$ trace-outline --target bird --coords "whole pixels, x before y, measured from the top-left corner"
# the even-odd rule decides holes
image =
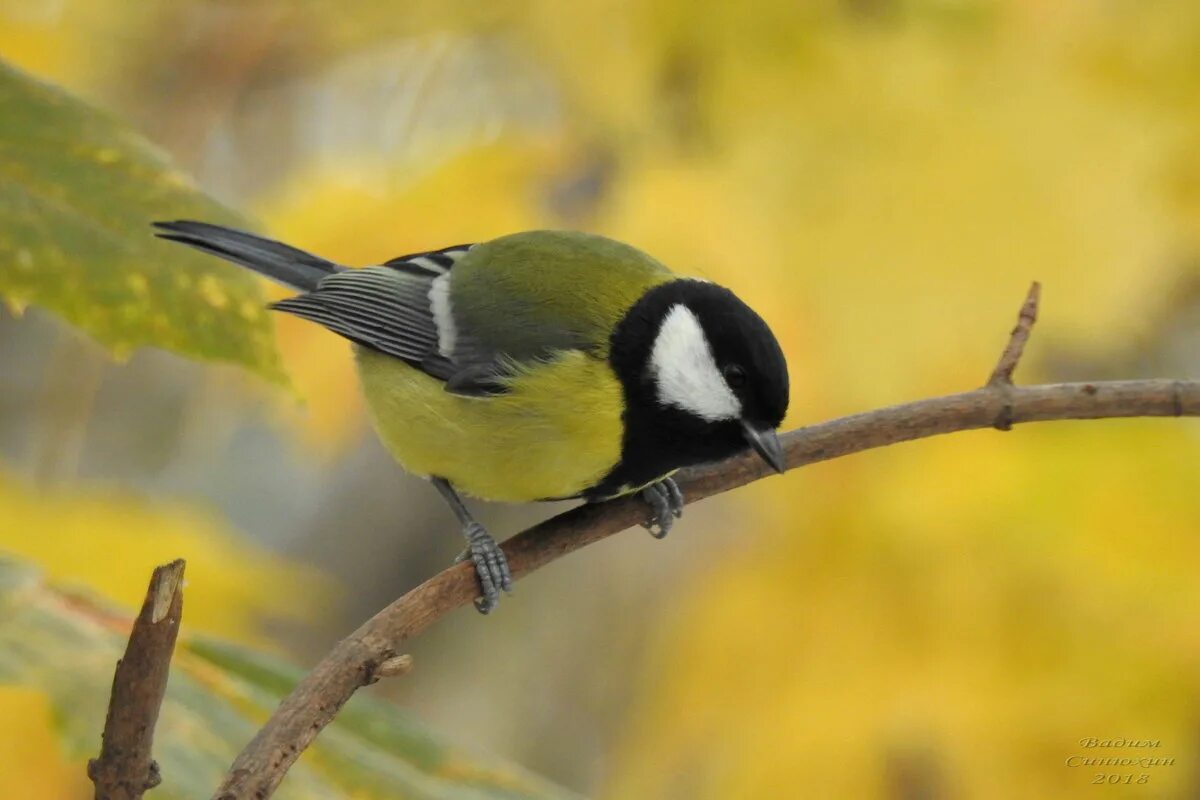
[[[578,231],[536,230],[396,257],[375,266],[349,267],[254,233],[198,221],[155,221],[156,235],[238,264],[299,292],[269,307],[318,324],[352,342],[361,388],[376,432],[395,460],[409,472],[430,480],[456,516],[467,545],[459,559],[473,562],[480,586],[475,608],[486,615],[513,586],[504,550],[465,507],[462,496],[512,503],[572,499],[596,502],[638,493],[650,508],[645,528],[661,539],[681,516],[685,500],[673,476],[681,468],[717,461],[751,448],[777,473],[787,467],[777,433],[789,404],[789,375],[783,350],[767,323],[729,289],[705,279],[677,274],[642,250],[607,237]]]

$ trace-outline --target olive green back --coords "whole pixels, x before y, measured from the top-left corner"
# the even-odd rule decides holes
[[[455,265],[450,299],[456,321],[464,335],[485,343],[488,350],[515,360],[539,356],[553,350],[582,349],[606,357],[611,333],[624,314],[649,288],[676,278],[664,265],[633,247],[600,236],[570,231],[532,231],[505,236],[476,246]]]

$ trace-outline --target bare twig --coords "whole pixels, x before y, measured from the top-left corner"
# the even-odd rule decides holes
[[[186,562],[177,560],[155,569],[140,613],[133,625],[124,656],[117,664],[103,735],[100,757],[89,760],[87,771],[94,785],[96,800],[138,800],[161,780],[157,763],[151,757],[153,734],[166,687],[169,667],[182,613],[182,582]]]
[[[990,427],[1003,418],[1008,424],[1039,421],[1154,416],[1200,416],[1200,381],[1144,380],[1013,387],[1010,379],[1036,315],[1038,286],[1033,284],[1017,326],[988,386],[972,391],[852,415],[786,433],[781,438],[789,469],[888,445],[952,432]],[[357,690],[386,673],[404,643],[453,610],[474,600],[478,589],[472,564],[462,562],[439,573],[386,607],[335,646],[292,691],[238,757],[215,794],[216,800],[264,800],[271,795],[293,762]],[[646,520],[646,508],[639,498],[627,497],[602,504],[580,506],[524,531],[503,543],[514,578],[520,577],[564,555]],[[744,454],[713,465],[690,469],[676,477],[690,503],[774,474],[755,454]]]
[[[1040,283],[1034,281],[1029,288],[1026,298],[1020,310],[1017,323],[1012,330],[1008,342],[987,382],[987,386],[1012,385],[1012,377],[1036,321],[1040,296]]]
[[[1011,429],[1013,422],[1012,390],[1013,384],[1012,377],[1036,321],[1040,294],[1040,283],[1032,282],[1018,315],[1018,320],[1011,332],[1008,342],[987,382],[986,386],[998,394],[1004,401],[992,425],[996,430],[1007,431]]]

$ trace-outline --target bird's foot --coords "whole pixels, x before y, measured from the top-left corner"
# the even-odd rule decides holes
[[[473,521],[464,526],[463,533],[469,545],[456,559],[456,563],[468,560],[473,561],[481,590],[481,596],[474,601],[476,609],[483,614],[489,614],[498,604],[501,590],[512,593],[512,578],[504,551],[491,535],[478,523]]]
[[[656,538],[661,539],[668,534],[676,519],[681,518],[685,502],[683,495],[678,485],[673,478],[667,477],[643,489],[641,495],[650,508],[651,518],[641,525]]]

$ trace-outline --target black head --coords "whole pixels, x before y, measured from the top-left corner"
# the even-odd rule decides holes
[[[775,432],[787,411],[789,392],[787,365],[777,340],[763,319],[726,288],[705,281],[682,279],[655,287],[633,306],[613,333],[610,360],[625,389],[625,437],[622,463],[603,484],[609,492],[625,485],[638,486],[680,467],[724,458],[751,446],[776,469],[783,471],[782,455]]]

